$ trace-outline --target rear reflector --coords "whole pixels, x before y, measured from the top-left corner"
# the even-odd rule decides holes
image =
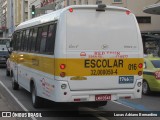
[[[127,99],[131,99],[131,96],[126,96],[123,98]]]
[[[79,102],[80,100],[81,99],[78,98],[74,99],[75,102]]]

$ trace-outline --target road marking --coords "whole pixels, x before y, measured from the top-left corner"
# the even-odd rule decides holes
[[[7,91],[14,99],[21,107],[25,112],[26,112],[30,111],[26,109],[28,108],[25,108],[21,102],[17,99],[7,87],[0,81],[0,83]],[[38,120],[34,117],[31,117],[32,120]]]
[[[117,101],[111,101],[117,104],[122,105],[129,108],[134,109],[136,109],[132,107],[121,103]]]
[[[117,101],[117,102],[122,104],[122,105],[130,107],[130,108],[139,110],[144,111],[151,111],[144,106],[140,104],[136,104],[136,103],[125,100],[120,99],[118,100]]]
[[[103,113],[103,111],[99,111],[94,109],[89,108],[85,107],[87,108],[80,108],[80,111],[89,111],[94,112],[92,115],[92,113],[90,114],[97,118],[101,120],[108,120],[108,119],[97,114],[96,113],[95,115],[95,111],[101,113]]]

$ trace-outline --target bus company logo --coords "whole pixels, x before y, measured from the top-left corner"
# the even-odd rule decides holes
[[[2,112],[2,117],[12,117],[11,114],[12,116],[11,112]]]
[[[47,90],[49,93],[53,90],[54,86],[54,85],[49,84],[47,81],[47,79],[46,81],[44,77],[43,79],[39,80],[41,81],[41,85],[43,89]]]
[[[85,52],[81,52],[80,55],[81,57],[85,57],[86,55],[86,53]]]

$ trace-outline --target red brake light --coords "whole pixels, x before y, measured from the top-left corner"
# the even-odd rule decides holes
[[[73,8],[70,8],[69,11],[72,12],[73,12]]]
[[[128,15],[132,12],[128,10],[126,12],[127,16]]]
[[[65,69],[65,64],[61,64],[60,67],[61,69]]]
[[[137,66],[140,68],[144,67],[143,66],[143,64],[141,63]]]

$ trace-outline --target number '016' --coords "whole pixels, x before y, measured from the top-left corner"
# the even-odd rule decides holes
[[[128,70],[136,70],[137,68],[136,64],[129,64],[128,66]]]

